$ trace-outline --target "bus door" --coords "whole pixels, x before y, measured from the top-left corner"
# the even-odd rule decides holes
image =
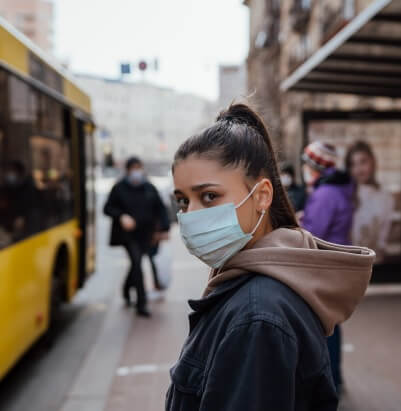
[[[95,269],[95,244],[96,240],[95,225],[96,202],[95,201],[95,162],[93,132],[93,125],[78,118],[78,139],[79,173],[79,218],[81,234],[79,252],[79,286],[83,285],[88,274],[93,273]]]

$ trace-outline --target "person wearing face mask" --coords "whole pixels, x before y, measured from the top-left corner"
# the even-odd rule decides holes
[[[343,245],[351,245],[351,232],[354,208],[353,200],[355,188],[349,173],[336,169],[337,154],[334,146],[320,141],[314,141],[306,147],[303,154],[303,168],[304,180],[308,188],[309,196],[305,206],[302,222],[302,226],[316,236],[324,240]],[[328,338],[328,344],[334,381],[338,392],[341,392],[342,384],[341,359],[341,328],[337,325],[332,336]]]
[[[189,252],[210,267],[209,278],[201,299],[190,300],[189,333],[177,362],[170,371],[171,384],[166,397],[166,411],[223,411],[308,410],[333,411],[337,409],[338,399],[331,373],[325,335],[330,335],[336,325],[348,318],[363,295],[370,279],[374,253],[370,249],[336,245],[317,238],[299,226],[280,179],[280,175],[269,135],[260,116],[245,104],[233,104],[219,115],[215,123],[200,133],[186,140],[176,152],[173,164],[174,191],[180,211],[177,216],[182,239]]]
[[[294,208],[295,212],[302,211],[305,205],[306,197],[305,187],[300,185],[296,184],[295,177],[295,171],[293,166],[289,163],[285,163],[281,165],[280,179],[282,184],[286,190],[290,201]]]
[[[130,290],[135,287],[137,294],[137,314],[148,318],[150,314],[148,309],[141,262],[143,255],[149,252],[156,236],[159,240],[167,238],[167,234],[169,230],[169,221],[165,217],[167,211],[156,189],[146,178],[142,161],[136,157],[130,157],[126,163],[126,175],[112,189],[104,207],[104,213],[112,218],[112,225],[110,245],[115,246],[124,245],[130,260],[131,265],[123,285],[122,294],[127,306],[131,304]]]

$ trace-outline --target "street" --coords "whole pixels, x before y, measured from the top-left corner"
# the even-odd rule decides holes
[[[127,261],[122,249],[112,249],[107,246],[109,223],[100,213],[105,194],[111,185],[109,181],[100,181],[98,185],[98,254],[97,271],[71,305],[63,309],[53,344],[43,341],[33,347],[0,385],[0,411],[155,411],[163,409],[164,399],[169,382],[169,369],[176,359],[188,330],[187,317],[189,310],[186,300],[200,295],[207,278],[207,269],[187,253],[179,238],[177,227],[173,228],[171,240],[174,258],[173,284],[164,297],[150,292],[152,319],[137,318],[132,310],[124,308],[120,295],[120,283],[127,268]],[[401,359],[399,348],[401,337],[401,286],[385,286],[373,286],[369,289],[368,294],[352,318],[344,325],[343,350],[345,389],[341,411],[401,411]],[[148,261],[144,261],[148,289],[153,289]]]

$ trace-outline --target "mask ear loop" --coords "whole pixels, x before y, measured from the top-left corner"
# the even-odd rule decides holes
[[[242,206],[252,195],[256,189],[260,182],[257,182],[247,196],[237,205],[235,207],[236,209]],[[266,210],[262,210],[261,212],[261,216],[259,218],[257,223],[255,227],[250,234],[252,235],[254,234],[261,223],[264,216],[266,212]]]
[[[266,213],[266,210],[262,210],[261,212],[261,216],[260,216],[256,225],[252,232],[249,234],[253,235],[256,231],[260,224],[261,224],[262,220]]]
[[[256,183],[255,185],[249,193],[239,204],[235,206],[236,209],[242,206],[252,195],[256,189],[257,187],[260,183],[260,182]]]

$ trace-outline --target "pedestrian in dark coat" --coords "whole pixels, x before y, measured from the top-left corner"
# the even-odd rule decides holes
[[[169,221],[165,218],[166,212],[165,207],[155,187],[146,180],[143,168],[143,163],[137,158],[130,158],[126,164],[126,176],[113,187],[104,207],[104,213],[113,218],[110,243],[113,246],[124,246],[131,261],[131,265],[123,287],[123,296],[128,306],[130,302],[130,289],[135,286],[137,293],[137,314],[148,317],[150,314],[147,308],[147,300],[144,285],[141,264],[142,256],[150,251],[156,231],[169,232]]]
[[[190,330],[179,359],[171,371],[171,382],[166,401],[166,411],[336,411],[338,400],[331,373],[325,335],[331,334],[335,325],[348,318],[363,295],[369,282],[374,253],[369,250],[331,244],[315,238],[308,232],[300,228],[281,183],[271,142],[263,122],[255,112],[244,104],[235,104],[220,114],[215,124],[184,142],[176,153],[173,168],[176,201],[182,211],[177,214],[182,238],[189,251],[212,268],[202,299],[191,301]]]
[[[354,208],[353,204],[354,186],[349,175],[345,172],[336,169],[336,149],[331,145],[316,141],[306,147],[303,155],[304,165],[304,178],[310,189],[310,194],[305,207],[302,223],[303,227],[314,235],[324,240],[339,244],[351,245],[351,231]],[[328,343],[334,380],[338,391],[341,391],[342,383],[341,358],[341,328],[337,325],[333,335],[328,338]]]

